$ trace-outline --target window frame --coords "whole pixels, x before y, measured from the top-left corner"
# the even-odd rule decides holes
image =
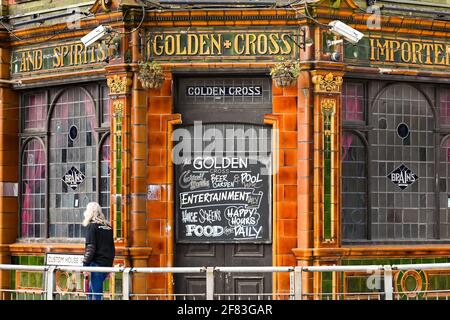
[[[441,207],[439,199],[440,193],[439,180],[444,176],[440,169],[440,156],[442,145],[448,137],[450,140],[450,124],[442,124],[440,110],[440,90],[445,89],[450,90],[450,85],[432,83],[431,87],[429,83],[408,81],[404,79],[399,79],[399,81],[391,81],[384,79],[364,79],[349,76],[344,79],[344,83],[364,83],[364,103],[365,121],[344,120],[342,115],[341,126],[342,134],[345,132],[355,134],[366,139],[366,155],[367,185],[366,190],[368,195],[367,202],[367,239],[343,239],[343,217],[341,208],[340,228],[342,236],[341,241],[342,245],[379,244],[398,244],[402,243],[415,244],[450,243],[450,234],[447,238],[442,238],[440,232],[440,226],[442,219],[440,213]],[[371,195],[373,187],[371,182],[372,178],[372,159],[371,155],[374,151],[373,143],[369,132],[374,128],[372,111],[369,108],[379,95],[389,87],[396,84],[405,84],[416,88],[424,97],[430,105],[430,109],[434,116],[434,126],[433,130],[434,138],[434,154],[435,170],[434,175],[438,177],[434,191],[435,197],[435,206],[434,211],[437,218],[435,222],[436,228],[436,237],[433,239],[404,239],[372,239],[372,212]],[[373,97],[370,96],[369,85],[372,82],[378,82],[379,86],[373,94]],[[431,98],[429,92],[424,90],[427,87],[433,89],[433,95]],[[342,111],[344,108],[345,101],[342,97]],[[342,175],[340,181],[342,187]]]
[[[23,197],[22,182],[23,176],[22,169],[19,170],[18,211],[18,242],[55,242],[51,240],[56,239],[61,242],[65,242],[69,243],[83,241],[80,237],[74,238],[66,237],[62,238],[58,237],[50,237],[50,222],[49,218],[50,212],[49,200],[50,194],[49,168],[50,160],[49,154],[50,150],[50,123],[56,104],[63,93],[67,90],[76,88],[88,95],[93,102],[95,121],[95,127],[93,129],[98,138],[95,148],[97,158],[95,164],[96,176],[97,180],[96,182],[95,201],[101,202],[100,185],[100,180],[99,175],[101,171],[101,155],[103,143],[110,134],[110,122],[103,122],[103,111],[106,107],[109,111],[109,100],[104,97],[102,93],[102,87],[106,86],[106,82],[91,82],[83,85],[65,85],[53,88],[44,88],[25,90],[20,93],[19,102],[19,126],[20,124],[19,140],[20,148],[19,167],[22,168],[24,151],[27,143],[35,138],[41,140],[44,146],[45,162],[45,200],[44,213],[45,211],[44,237],[23,237],[21,230],[22,228],[22,201]],[[43,129],[25,129],[24,118],[24,97],[29,94],[37,92],[44,92],[46,98],[45,111],[46,117]],[[92,92],[88,90],[93,88]],[[111,184],[111,179],[108,183]],[[94,92],[95,96],[91,93]]]

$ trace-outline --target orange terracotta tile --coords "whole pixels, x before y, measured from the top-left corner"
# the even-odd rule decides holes
[[[139,193],[145,193],[147,192],[146,177],[132,177],[131,180],[131,187],[132,192]]]
[[[297,235],[297,220],[295,219],[282,219],[280,221],[283,227],[283,236],[290,237],[296,237]]]
[[[149,114],[148,117],[148,129],[152,131],[161,131],[161,116],[159,115]]]
[[[165,218],[167,215],[166,209],[167,203],[159,201],[147,201],[147,205],[148,217],[152,219],[161,218]]]
[[[153,148],[149,148],[149,154],[148,163],[149,165],[160,166],[164,165],[164,164],[161,160],[161,155],[163,151],[160,149]]]
[[[283,116],[283,120],[282,129],[285,131],[296,131],[297,129],[297,117],[295,113],[291,114],[284,114]]]
[[[166,167],[156,166],[150,166],[148,169],[149,175],[147,182],[148,181],[152,184],[154,184],[165,183],[166,179]]]
[[[297,182],[297,168],[295,167],[283,167],[279,169],[279,183],[282,184],[296,184]]]
[[[298,94],[298,82],[295,82],[292,86],[284,88],[283,89],[283,95],[286,96],[297,96]]]
[[[296,148],[297,146],[297,132],[295,131],[289,131],[285,132],[283,131],[279,133],[280,141],[280,148],[284,149],[287,148]]]
[[[149,146],[150,148],[161,149],[165,149],[166,147],[166,137],[167,137],[166,133],[162,132],[150,132],[149,139]]]
[[[152,114],[170,114],[172,111],[172,98],[170,97],[150,97],[149,102],[150,106],[149,107],[149,113]]]
[[[293,201],[283,201],[278,204],[278,210],[277,214],[279,219],[295,219],[297,216],[297,203]]]
[[[273,98],[273,112],[276,113],[296,113],[297,109],[297,98],[295,97],[275,96]]]
[[[294,149],[290,150],[284,150],[284,165],[287,166],[297,166],[297,149]]]
[[[296,185],[285,185],[284,188],[284,200],[287,201],[296,201],[297,199],[297,189]]]

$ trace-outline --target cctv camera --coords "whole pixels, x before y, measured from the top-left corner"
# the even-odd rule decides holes
[[[102,39],[108,34],[111,32],[111,27],[107,26],[100,25],[85,36],[81,38],[81,42],[87,47]]]
[[[329,23],[330,29],[330,30],[333,34],[341,36],[346,40],[353,44],[355,44],[361,40],[364,36],[364,34],[353,28],[340,21],[336,20]]]
[[[333,52],[331,55],[331,60],[335,62],[336,62],[340,61],[341,57],[341,54],[338,52]]]

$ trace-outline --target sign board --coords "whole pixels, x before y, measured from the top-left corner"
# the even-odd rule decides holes
[[[75,167],[72,166],[64,175],[62,179],[63,182],[69,187],[73,190],[76,190],[81,183],[85,180],[85,175],[79,170]]]
[[[21,47],[13,50],[11,56],[11,71],[12,77],[17,77],[23,75],[42,75],[43,71],[51,72],[68,70],[72,72],[74,68],[79,68],[83,69],[95,67],[103,67],[103,63],[107,57],[117,54],[115,46],[107,46],[105,42],[97,43],[86,48],[78,39],[77,41],[54,42],[55,43],[38,46]]]
[[[83,266],[83,255],[68,254],[60,253],[47,253],[46,256],[46,265],[68,266]]]
[[[371,35],[363,38],[357,45],[346,43],[345,48],[344,61],[352,64],[378,66],[385,68],[388,66],[400,66],[410,68],[430,67],[431,68],[450,68],[450,43],[446,42],[442,38],[438,39],[392,37],[375,35]]]
[[[225,96],[229,97],[234,96],[243,97],[262,96],[263,89],[261,85],[252,85],[230,86],[225,85],[221,86],[186,86],[186,95],[190,97],[207,96],[215,96],[213,97]]]
[[[175,166],[176,192],[176,233],[178,242],[236,242],[267,243],[271,241],[271,175],[267,174],[267,165],[260,161],[239,157],[228,158],[202,157],[197,157]]]
[[[412,184],[417,180],[418,180],[418,176],[407,167],[407,166],[403,164],[394,170],[387,176],[390,181],[396,185],[402,190],[406,189],[406,188]]]
[[[294,28],[254,29],[233,30],[229,29],[189,29],[188,33],[185,29],[177,29],[173,28],[158,32],[153,29],[145,33],[145,38],[144,55],[147,61],[158,60],[179,60],[187,62],[198,60],[203,61],[207,60],[211,61],[234,60],[238,61],[249,60],[258,61],[265,60],[273,61],[281,57],[290,58],[295,58],[298,54],[298,48],[296,43],[300,43],[299,38],[299,30]]]

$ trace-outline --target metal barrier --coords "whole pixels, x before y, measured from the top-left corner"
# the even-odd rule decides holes
[[[437,263],[433,264],[377,265],[351,266],[271,267],[195,267],[147,268],[50,266],[0,265],[0,271],[11,271],[11,288],[0,288],[0,300],[70,300],[87,299],[90,294],[83,291],[83,272],[104,272],[109,274],[109,286],[118,290],[106,290],[101,297],[108,300],[152,299],[175,300],[182,299],[195,299],[220,300],[224,299],[293,300],[415,300],[448,300],[450,296],[450,263]],[[150,274],[196,274],[204,278],[205,292],[193,294],[153,293],[138,293],[133,291],[131,277]],[[287,273],[289,281],[289,290],[274,292],[220,293],[214,288],[216,276],[222,274],[245,274],[248,273],[269,273],[274,276]],[[306,288],[305,281],[311,279],[314,273],[314,284],[321,280],[321,291],[316,288]]]

